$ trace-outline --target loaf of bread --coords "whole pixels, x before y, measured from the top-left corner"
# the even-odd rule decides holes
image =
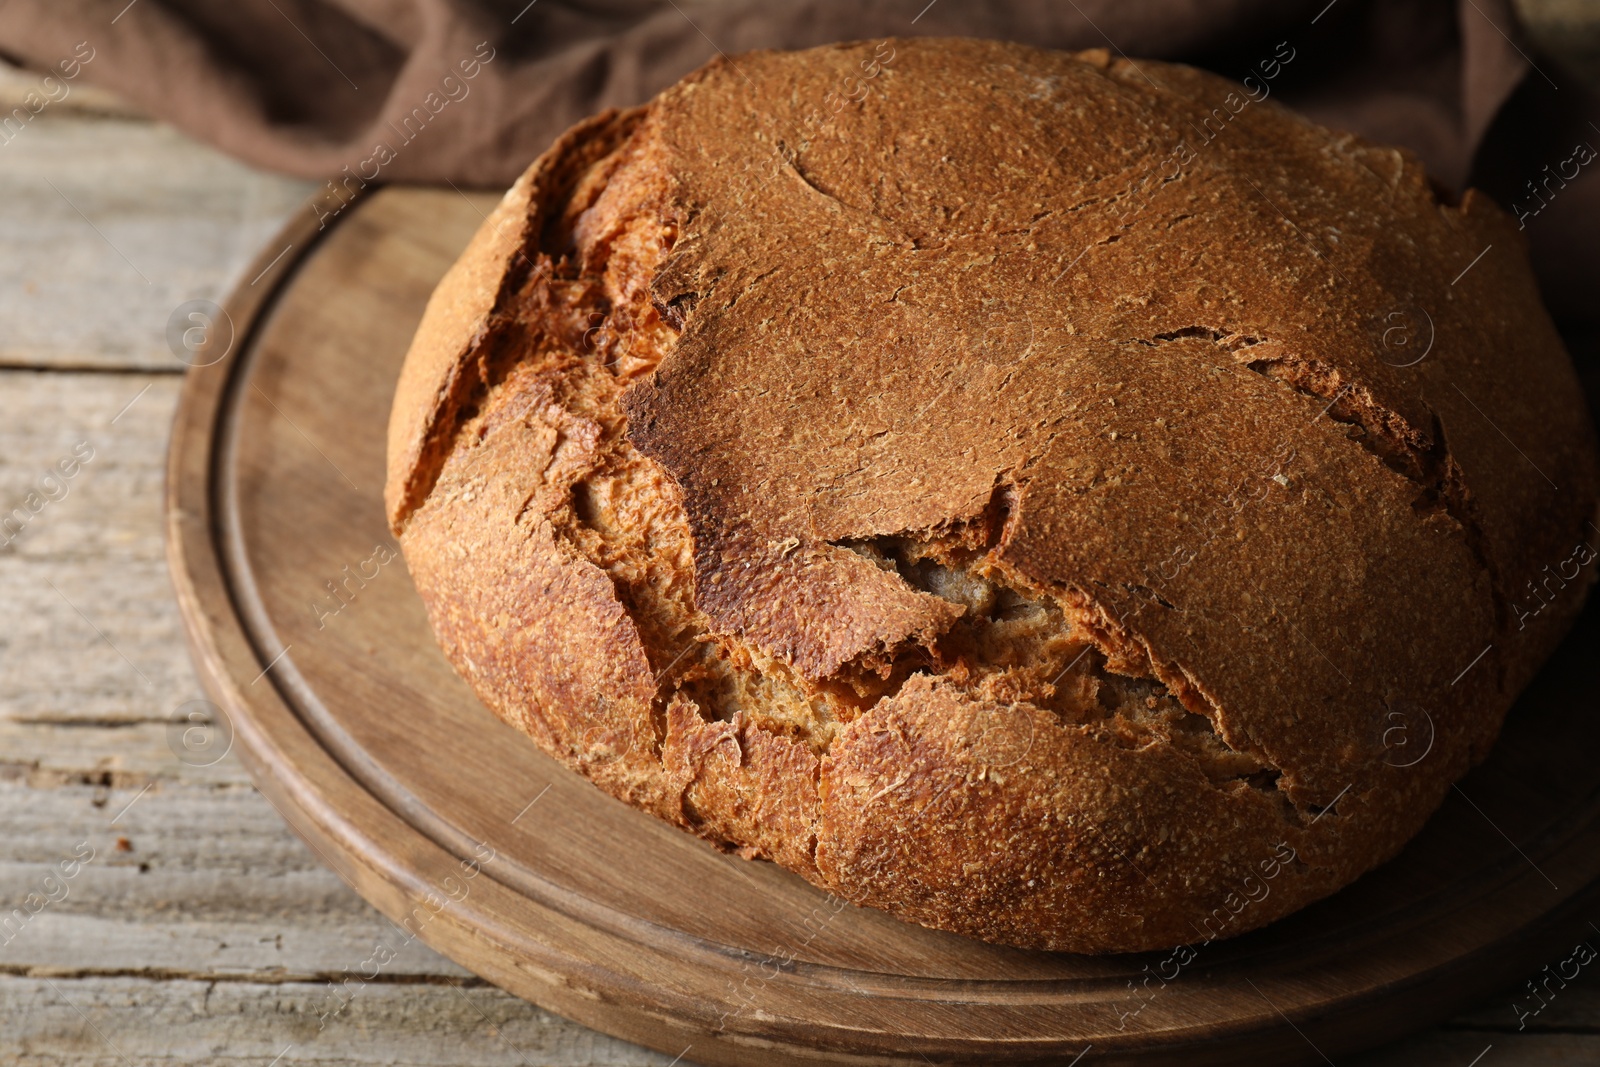
[[[1183,66],[972,40],[901,40],[719,59],[639,108],[597,116],[566,133],[512,188],[432,297],[397,386],[388,444],[387,512],[444,651],[491,709],[609,794],[749,858],[768,858],[841,897],[914,922],[1010,945],[1087,952],[1148,950],[1243,933],[1323,897],[1396,854],[1493,742],[1507,709],[1570,625],[1595,574],[1597,471],[1593,430],[1571,365],[1538,296],[1515,225],[1482,195],[1447,196],[1410,155],[1312,125],[1250,88]]]

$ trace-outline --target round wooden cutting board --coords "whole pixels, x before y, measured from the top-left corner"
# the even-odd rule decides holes
[[[429,293],[494,201],[447,191],[388,188],[347,207],[322,231],[310,213],[266,250],[207,341],[188,376],[172,439],[167,502],[170,561],[197,665],[259,787],[326,862],[402,929],[507,990],[585,1024],[703,1064],[894,1063],[1318,1063],[1431,1023],[1564,958],[1600,912],[1599,612],[1594,608],[1513,713],[1492,758],[1468,777],[1401,857],[1332,898],[1246,937],[1193,945],[1180,967],[1167,953],[1100,958],[1010,950],[916,927],[835,899],[771,864],[741,861],[621,804],[558,765],[484,708],[444,660],[383,517],[385,429],[398,368]],[[379,978],[388,960],[384,948],[349,964],[347,985]]]

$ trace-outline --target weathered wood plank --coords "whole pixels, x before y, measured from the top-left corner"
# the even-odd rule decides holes
[[[172,372],[183,368],[166,341],[167,322],[174,309],[191,298],[220,302],[250,261],[294,212],[302,209],[315,184],[252,170],[162,124],[121,119],[93,119],[46,108],[0,148],[0,231],[6,235],[6,255],[0,259],[0,366],[133,367]]]
[[[281,1063],[522,1063],[528,1054],[550,1064],[661,1064],[666,1059],[568,1023],[484,984],[401,932],[347,889],[283,823],[261,795],[248,786],[203,786],[163,781],[142,790],[72,786],[39,789],[19,782],[0,783],[6,833],[0,868],[0,1049],[15,1063],[264,1063],[294,1044]],[[30,893],[54,899],[34,913],[25,901]],[[102,1042],[84,1015],[115,1041],[120,1053]],[[380,947],[394,954],[380,967],[369,965]]]
[[[121,723],[162,720],[187,701],[203,697],[189,662],[165,564],[160,510],[165,446],[179,381],[168,375],[0,371],[5,418],[0,418],[0,592],[7,616],[0,632],[0,719],[10,723],[93,722]]]
[[[45,969],[61,973],[127,972],[190,977],[241,974],[264,978],[316,978],[358,968],[381,941],[397,955],[383,970],[388,980],[404,975],[467,977],[467,973],[409,938],[348,890],[303,842],[295,838],[265,799],[250,786],[207,786],[157,780],[135,789],[79,785],[40,789],[21,782],[0,782],[0,810],[5,811],[6,845],[0,860],[0,969]]]
[[[367,983],[354,991],[345,1010],[322,1021],[319,1015],[337,1005],[325,983],[276,983],[176,981],[153,982],[118,976],[62,980],[43,977],[0,975],[0,1049],[10,1050],[6,1061],[19,1067],[166,1067],[196,1064],[262,1067],[324,1067],[328,1064],[505,1067],[667,1067],[672,1058],[593,1032],[491,988],[452,985]],[[689,1055],[676,1063],[692,1067]]]
[[[210,761],[217,745],[226,743],[221,732],[203,724],[194,729],[182,715],[169,719],[129,722],[65,721],[18,722],[0,719],[0,780],[20,781],[40,789],[67,784],[85,784],[137,789],[155,779],[177,779],[194,784],[249,785],[249,776],[235,757]]]

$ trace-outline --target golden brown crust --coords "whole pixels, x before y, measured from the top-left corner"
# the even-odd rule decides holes
[[[533,255],[549,207],[569,195],[575,182],[631,131],[641,111],[608,111],[572,127],[513,184],[435,289],[403,365],[392,406],[387,438],[388,470],[384,496],[390,524],[399,531],[427,493],[452,440],[459,411],[486,387],[493,331],[508,314],[507,300],[536,267]]]
[[[1442,204],[1412,158],[1315,127],[1211,74],[981,41],[917,41],[750,55],[712,64],[637,111],[594,119],[565,137],[521,179],[432,300],[397,391],[389,448],[389,512],[446,653],[492,708],[613,794],[747,856],[767,856],[846,898],[922,923],[1010,944],[1082,951],[1136,950],[1236,934],[1304,906],[1396,853],[1492,741],[1509,704],[1563,635],[1593,578],[1594,431],[1509,219],[1477,194]],[[835,114],[823,101],[848,76],[865,88]]]

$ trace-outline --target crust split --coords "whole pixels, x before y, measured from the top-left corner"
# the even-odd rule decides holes
[[[1581,606],[1578,593],[1513,635],[1505,598],[1526,561],[1565,557],[1595,507],[1594,439],[1574,379],[1503,214],[1477,197],[1440,205],[1416,163],[1329,133],[1270,105],[1250,109],[1171,181],[1140,182],[1228,82],[1181,67],[1141,62],[1153,85],[1113,61],[979,41],[909,41],[861,99],[825,123],[811,122],[805,102],[872,55],[864,44],[716,62],[644,107],[577,126],[529,169],[436,293],[408,358],[391,420],[389,513],[445,651],[490,707],[611,793],[744,855],[769,857],[843,897],[928,925],[1025,947],[1121,952],[1193,942],[1242,876],[1274,856],[1272,892],[1223,932],[1242,933],[1325,895],[1397,852],[1492,740],[1506,709]],[[1401,368],[1373,338],[1374,313],[1426,306],[1440,358]],[[1439,726],[1428,760],[1401,767],[1384,748],[1397,709],[1419,707]],[[1454,287],[1459,260],[1492,242],[1507,250]],[[1562,494],[1526,476],[1525,461],[1553,474]]]

